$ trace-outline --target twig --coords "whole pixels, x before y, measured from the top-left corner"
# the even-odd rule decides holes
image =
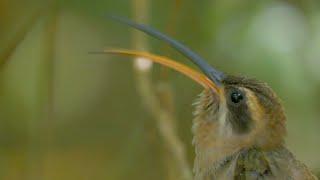
[[[38,19],[42,12],[39,10],[35,11],[30,17],[26,18],[25,22],[18,28],[16,28],[14,35],[6,44],[6,46],[2,49],[0,49],[0,67],[3,67],[7,62],[10,58],[10,57],[15,51],[17,47],[24,39],[29,31],[34,25],[35,23]]]
[[[137,83],[137,87],[141,97],[147,108],[150,112],[156,121],[159,132],[171,154],[181,174],[181,179],[192,180],[192,174],[189,166],[187,160],[184,146],[182,142],[178,137],[174,123],[176,121],[173,115],[173,112],[171,108],[166,108],[161,106],[161,98],[156,95],[151,78],[151,74],[152,64],[148,61],[144,59],[136,59],[134,69],[136,76]],[[146,22],[148,17],[148,0],[133,0],[134,12],[135,17],[137,21],[142,22]],[[137,49],[141,49],[146,50],[148,46],[146,39],[142,34],[135,31],[133,35],[133,41],[134,45]]]

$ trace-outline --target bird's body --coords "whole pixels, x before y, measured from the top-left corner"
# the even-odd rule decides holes
[[[284,140],[286,133],[286,129],[285,125],[286,119],[285,113],[279,99],[272,89],[265,83],[253,79],[237,76],[231,76],[217,70],[206,62],[201,57],[179,42],[165,35],[154,29],[144,25],[133,22],[129,20],[113,16],[112,19],[144,32],[156,38],[166,42],[181,53],[199,67],[203,74],[193,70],[185,65],[178,63],[167,58],[143,52],[128,50],[108,50],[103,52],[107,53],[143,57],[152,61],[174,69],[186,75],[204,87],[204,91],[195,104],[196,107],[192,130],[194,135],[193,143],[195,147],[195,159],[194,166],[195,180],[253,180],[268,179],[291,180],[313,180],[317,179],[305,165],[297,160],[285,146]]]
[[[317,179],[309,170],[304,164],[297,160],[289,150],[283,146],[270,150],[264,150],[256,148],[243,149],[236,152],[231,155],[225,157],[201,169],[200,167],[195,166],[196,173],[195,180],[278,180],[313,180]]]

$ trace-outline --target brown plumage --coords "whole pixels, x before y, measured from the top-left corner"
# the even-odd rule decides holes
[[[228,76],[223,82],[223,93],[219,94],[206,89],[200,96],[196,104],[195,118],[193,125],[194,140],[193,141],[196,151],[196,156],[194,166],[195,180],[220,179],[282,179],[307,180],[317,179],[306,166],[296,159],[285,146],[284,141],[284,137],[286,133],[285,125],[286,117],[283,109],[276,95],[267,84],[251,79],[240,77]],[[243,97],[238,103],[232,102],[231,94],[240,92]]]
[[[143,57],[155,62],[176,70],[184,74],[203,86],[206,89],[201,93],[199,98],[195,104],[196,109],[194,114],[195,116],[192,129],[194,136],[193,142],[196,155],[194,165],[195,180],[212,180],[216,179],[229,180],[259,180],[265,179],[312,180],[317,179],[305,165],[296,159],[289,150],[285,147],[284,138],[286,134],[286,129],[285,127],[286,117],[279,99],[270,87],[265,83],[252,79],[243,77],[229,76],[217,70],[211,66],[198,55],[184,45],[152,28],[120,17],[112,16],[111,18],[123,24],[125,24],[166,42],[193,62],[204,74],[197,72],[179,63],[173,61],[167,58],[143,52],[114,49],[101,52],[106,53]]]

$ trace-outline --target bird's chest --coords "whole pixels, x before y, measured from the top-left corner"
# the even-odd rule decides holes
[[[197,173],[195,180],[213,180],[217,179],[228,180],[255,180],[283,179],[291,179],[286,176],[281,177],[281,172],[280,174],[276,172],[275,168],[280,166],[279,162],[275,159],[268,157],[263,153],[254,149],[252,150],[240,151],[224,159],[214,163],[208,168],[204,168]],[[274,173],[277,173],[276,177]]]

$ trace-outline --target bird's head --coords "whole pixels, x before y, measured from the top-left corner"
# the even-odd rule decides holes
[[[209,89],[204,90],[200,95],[198,99],[195,103],[195,116],[193,130],[195,136],[194,141],[195,145],[201,149],[208,149],[221,148],[232,152],[240,149],[254,147],[268,149],[276,147],[283,144],[285,133],[286,135],[285,123],[286,117],[281,104],[278,98],[271,88],[265,83],[249,78],[234,76],[226,76],[221,82],[221,86],[218,86],[219,91],[213,91]]]
[[[155,55],[149,53],[129,50],[109,49],[102,52],[104,53],[119,54],[145,58],[168,67],[176,70],[186,75],[204,87],[204,91],[200,95],[195,104],[195,116],[193,128],[194,136],[194,143],[198,151],[210,151],[217,149],[234,151],[238,149],[251,147],[268,148],[272,148],[282,144],[286,132],[285,127],[285,115],[278,98],[269,86],[265,83],[256,80],[243,77],[231,76],[219,71],[210,65],[203,59],[184,45],[152,28],[118,17],[111,16],[111,18],[123,24],[125,24],[144,32],[156,38],[164,41],[177,50],[193,62],[203,73],[198,72],[184,65],[164,57]]]

